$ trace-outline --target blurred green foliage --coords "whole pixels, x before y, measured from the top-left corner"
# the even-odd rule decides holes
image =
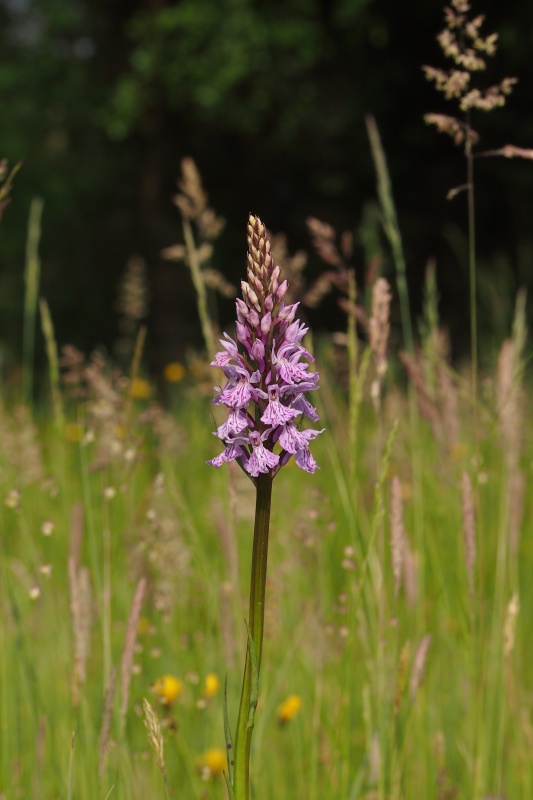
[[[251,208],[289,235],[289,247],[310,249],[304,222],[308,215],[320,216],[343,230],[358,228],[366,202],[375,196],[375,183],[364,123],[365,113],[375,114],[389,163],[406,249],[410,290],[417,301],[427,258],[435,255],[444,317],[459,338],[466,327],[464,265],[445,237],[449,223],[465,230],[462,201],[446,204],[446,191],[464,181],[462,154],[423,126],[422,114],[439,106],[419,67],[438,60],[437,34],[442,24],[441,5],[414,2],[407,27],[403,8],[392,0],[372,4],[369,0],[288,0],[262,3],[257,0],[182,0],[175,2],[0,0],[0,90],[3,104],[0,156],[23,164],[2,226],[0,256],[0,340],[20,343],[22,280],[27,220],[32,197],[43,197],[42,292],[48,299],[60,341],[72,340],[86,350],[101,340],[110,346],[116,336],[116,288],[130,255],[139,253],[147,263],[152,299],[149,347],[156,354],[166,348],[178,353],[201,340],[191,308],[192,290],[187,273],[161,260],[161,249],[179,240],[180,224],[171,202],[182,156],[195,158],[215,209],[228,220],[215,256],[216,266],[232,279],[242,264],[242,229]],[[519,255],[530,250],[530,169],[525,164],[489,164],[487,158],[479,169],[480,253],[490,276],[495,252],[506,252],[512,294],[532,274]],[[487,8],[491,29],[502,30],[497,69],[521,80],[505,111],[483,122],[486,147],[511,142],[528,147],[533,139],[530,54],[533,8],[523,0],[514,0],[505,8]]]
[[[274,134],[288,136],[292,127],[291,117],[309,119],[319,98],[319,86],[309,79],[302,93],[301,84],[334,55],[316,5],[295,0],[285,3],[259,3],[252,0],[228,0],[199,3],[194,0],[185,1],[153,11],[145,9],[134,15],[126,28],[133,45],[128,71],[118,81],[112,98],[109,131],[116,136],[129,132],[141,113],[150,108],[156,98],[166,103],[171,110],[195,113],[201,119],[223,123],[230,130],[245,134],[255,134],[267,123],[273,106],[283,106],[284,113]],[[351,6],[360,11],[366,4],[367,0],[360,0]]]

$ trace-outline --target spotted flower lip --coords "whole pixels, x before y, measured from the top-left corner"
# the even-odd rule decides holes
[[[319,468],[308,446],[324,430],[302,429],[303,418],[318,421],[317,411],[306,398],[306,394],[318,388],[319,373],[308,371],[315,359],[300,342],[308,331],[307,326],[296,318],[298,303],[285,305],[284,300],[288,285],[286,280],[280,281],[280,269],[273,260],[270,241],[265,227],[259,218],[249,215],[248,227],[247,280],[241,281],[242,299],[236,298],[236,335],[234,340],[226,332],[220,342],[223,349],[216,354],[211,366],[221,369],[227,381],[223,388],[217,388],[213,404],[229,408],[228,418],[214,433],[225,445],[224,451],[206,463],[218,468],[224,463],[235,460],[255,482],[260,474],[269,474],[273,477],[294,456],[297,466],[312,474]]]
[[[219,426],[216,433],[217,437],[223,441],[231,441],[232,437],[237,435],[249,425],[248,416],[241,408],[231,410],[225,423]]]
[[[268,404],[266,409],[260,418],[262,422],[268,425],[273,426],[285,425],[288,421],[301,414],[301,410],[283,404],[280,399],[280,390],[278,384],[272,384],[268,390]]]

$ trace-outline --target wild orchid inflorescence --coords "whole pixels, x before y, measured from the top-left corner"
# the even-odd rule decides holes
[[[272,477],[294,456],[298,466],[311,474],[318,468],[308,445],[322,430],[302,429],[301,422],[304,417],[317,422],[317,412],[304,395],[308,392],[317,389],[318,373],[309,371],[309,364],[315,358],[300,344],[308,328],[295,317],[298,303],[285,305],[283,301],[288,285],[286,280],[280,281],[280,267],[275,265],[266,228],[259,218],[250,215],[248,223],[247,281],[242,281],[242,300],[237,298],[236,342],[226,332],[220,341],[224,349],[217,353],[211,366],[221,368],[228,381],[223,389],[216,387],[217,395],[212,402],[229,408],[228,418],[214,434],[225,443],[225,450],[207,463],[219,468],[224,462],[236,460],[254,481],[260,473],[269,473]]]

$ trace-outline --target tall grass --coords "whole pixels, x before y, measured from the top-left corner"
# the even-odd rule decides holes
[[[345,283],[348,317],[347,358],[342,369],[332,340],[318,338],[313,345],[322,382],[318,410],[327,431],[313,446],[321,469],[311,477],[288,464],[282,481],[274,482],[263,666],[255,728],[252,796],[257,800],[410,800],[414,797],[530,800],[533,795],[532,643],[526,610],[533,604],[533,548],[527,536],[533,522],[533,502],[526,489],[533,465],[533,436],[525,414],[532,392],[523,382],[528,355],[524,293],[518,295],[514,325],[489,371],[478,374],[474,254],[471,250],[472,370],[469,380],[452,369],[438,321],[435,274],[429,269],[424,319],[418,348],[407,294],[407,272],[385,159],[374,123],[369,121],[382,213],[395,265],[404,349],[380,355],[383,371],[376,373],[372,343],[363,341],[353,269],[331,251],[333,230],[315,220],[314,229]],[[127,330],[138,332],[128,375],[121,374],[97,353],[87,359],[73,348],[58,349],[48,305],[40,303],[51,390],[36,413],[32,400],[34,335],[38,278],[39,205],[33,207],[29,234],[24,317],[24,403],[12,406],[0,397],[0,619],[0,798],[118,798],[225,798],[224,676],[229,717],[235,720],[241,677],[233,666],[243,661],[245,602],[255,492],[238,469],[215,472],[204,465],[216,453],[211,406],[201,367],[174,388],[169,410],[153,402],[155,389],[142,374],[143,329],[136,323]],[[188,264],[198,295],[198,308],[206,347],[211,351],[216,327],[206,287],[229,294],[224,278],[206,266],[223,222],[212,213],[193,162],[185,160],[176,203],[183,216],[185,244],[167,249],[165,256]]]
[[[533,553],[525,536],[533,511],[526,493],[517,524],[517,473],[526,477],[532,457],[531,436],[521,434],[518,453],[509,453],[508,402],[520,409],[520,334],[515,334],[514,367],[500,363],[483,419],[481,461],[476,461],[467,395],[460,398],[458,441],[440,442],[422,418],[413,442],[402,392],[388,385],[379,424],[366,390],[359,413],[357,473],[350,479],[346,443],[347,398],[336,379],[329,343],[317,343],[323,387],[321,412],[329,433],[316,443],[322,469],[312,479],[291,468],[274,490],[270,579],[267,598],[266,657],[256,728],[255,798],[386,798],[484,796],[530,797],[533,780],[530,752],[533,728],[529,709],[531,644],[526,619],[518,612],[532,603],[531,573]],[[14,409],[3,409],[0,421],[4,435],[0,491],[3,539],[0,644],[0,791],[7,797],[156,797],[224,797],[224,782],[206,764],[206,750],[224,747],[221,693],[206,698],[202,685],[208,672],[224,676],[228,642],[238,642],[245,612],[241,602],[244,587],[227,581],[235,572],[219,537],[222,526],[230,529],[247,564],[252,495],[238,474],[211,473],[202,462],[213,455],[208,404],[191,382],[176,401],[175,416],[180,432],[175,452],[169,454],[142,416],[148,402],[123,391],[131,422],[123,449],[104,466],[94,467],[100,433],[89,424],[91,399],[65,401],[67,420],[60,432],[55,423],[41,425],[31,451],[42,459],[42,471],[31,475],[5,448],[36,434]],[[75,671],[76,634],[70,610],[67,563],[73,552],[70,512],[81,504],[85,533],[76,545],[78,578],[84,570],[88,580],[87,656],[83,680]],[[136,639],[127,707],[119,694],[106,702],[111,667],[117,670],[123,657],[135,583],[146,578],[146,588]],[[400,573],[393,567],[390,536],[392,478],[401,488],[404,537]],[[159,719],[165,749],[166,789],[144,729],[143,700],[148,699]],[[463,476],[467,473],[480,500],[475,511],[476,559],[465,556]],[[173,706],[162,706],[150,687],[163,674],[176,675],[185,685]],[[297,715],[281,726],[277,711],[283,700],[294,693],[303,701]],[[239,677],[233,669],[228,675],[230,712],[235,716]],[[100,736],[105,713],[110,717],[104,770],[100,770]],[[418,493],[423,493],[423,538],[413,539]],[[422,464],[421,481],[416,481],[413,450]],[[380,450],[375,445],[378,423],[386,435]],[[233,598],[220,614],[221,590]],[[59,452],[67,469],[56,475]],[[135,457],[124,454],[135,441]]]

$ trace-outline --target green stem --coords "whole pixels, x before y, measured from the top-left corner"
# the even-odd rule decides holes
[[[389,241],[396,270],[396,280],[400,305],[400,312],[405,348],[410,354],[414,354],[414,346],[409,297],[406,274],[406,265],[401,236],[387,163],[376,122],[372,116],[367,116],[366,122],[377,178],[378,192],[383,219],[384,230]]]
[[[478,356],[477,327],[477,292],[475,222],[474,181],[474,170],[472,146],[468,137],[466,149],[467,175],[468,217],[469,263],[470,305],[471,345],[471,370],[472,392],[474,415],[474,430],[477,444],[477,397],[478,393],[477,386]]]
[[[348,433],[349,455],[349,475],[352,483],[355,477],[356,465],[356,441],[359,403],[358,392],[357,357],[358,344],[357,339],[357,329],[355,311],[357,293],[354,270],[350,269],[348,273],[348,291],[349,305],[347,329],[348,364],[349,374],[349,420]]]
[[[189,267],[193,283],[197,297],[197,307],[201,325],[204,342],[208,353],[214,352],[215,348],[215,339],[212,326],[210,321],[208,308],[207,291],[203,278],[196,245],[190,221],[184,217],[183,222],[184,237]]]
[[[23,382],[23,396],[26,403],[32,404],[34,368],[35,326],[41,265],[39,255],[39,246],[41,234],[41,221],[43,206],[43,200],[35,197],[31,204],[27,238],[25,270],[24,274],[25,288],[23,336],[23,363],[24,367]]]
[[[273,478],[268,474],[260,474],[257,479],[256,494],[256,505],[250,591],[249,629],[254,647],[257,670],[259,672],[261,661],[264,621],[265,597],[268,551],[268,542]],[[249,800],[249,766],[251,742],[253,730],[253,713],[250,714],[251,705],[250,701],[253,690],[253,667],[250,647],[248,645],[243,681],[235,742],[235,759],[233,777],[233,785],[235,800]]]

